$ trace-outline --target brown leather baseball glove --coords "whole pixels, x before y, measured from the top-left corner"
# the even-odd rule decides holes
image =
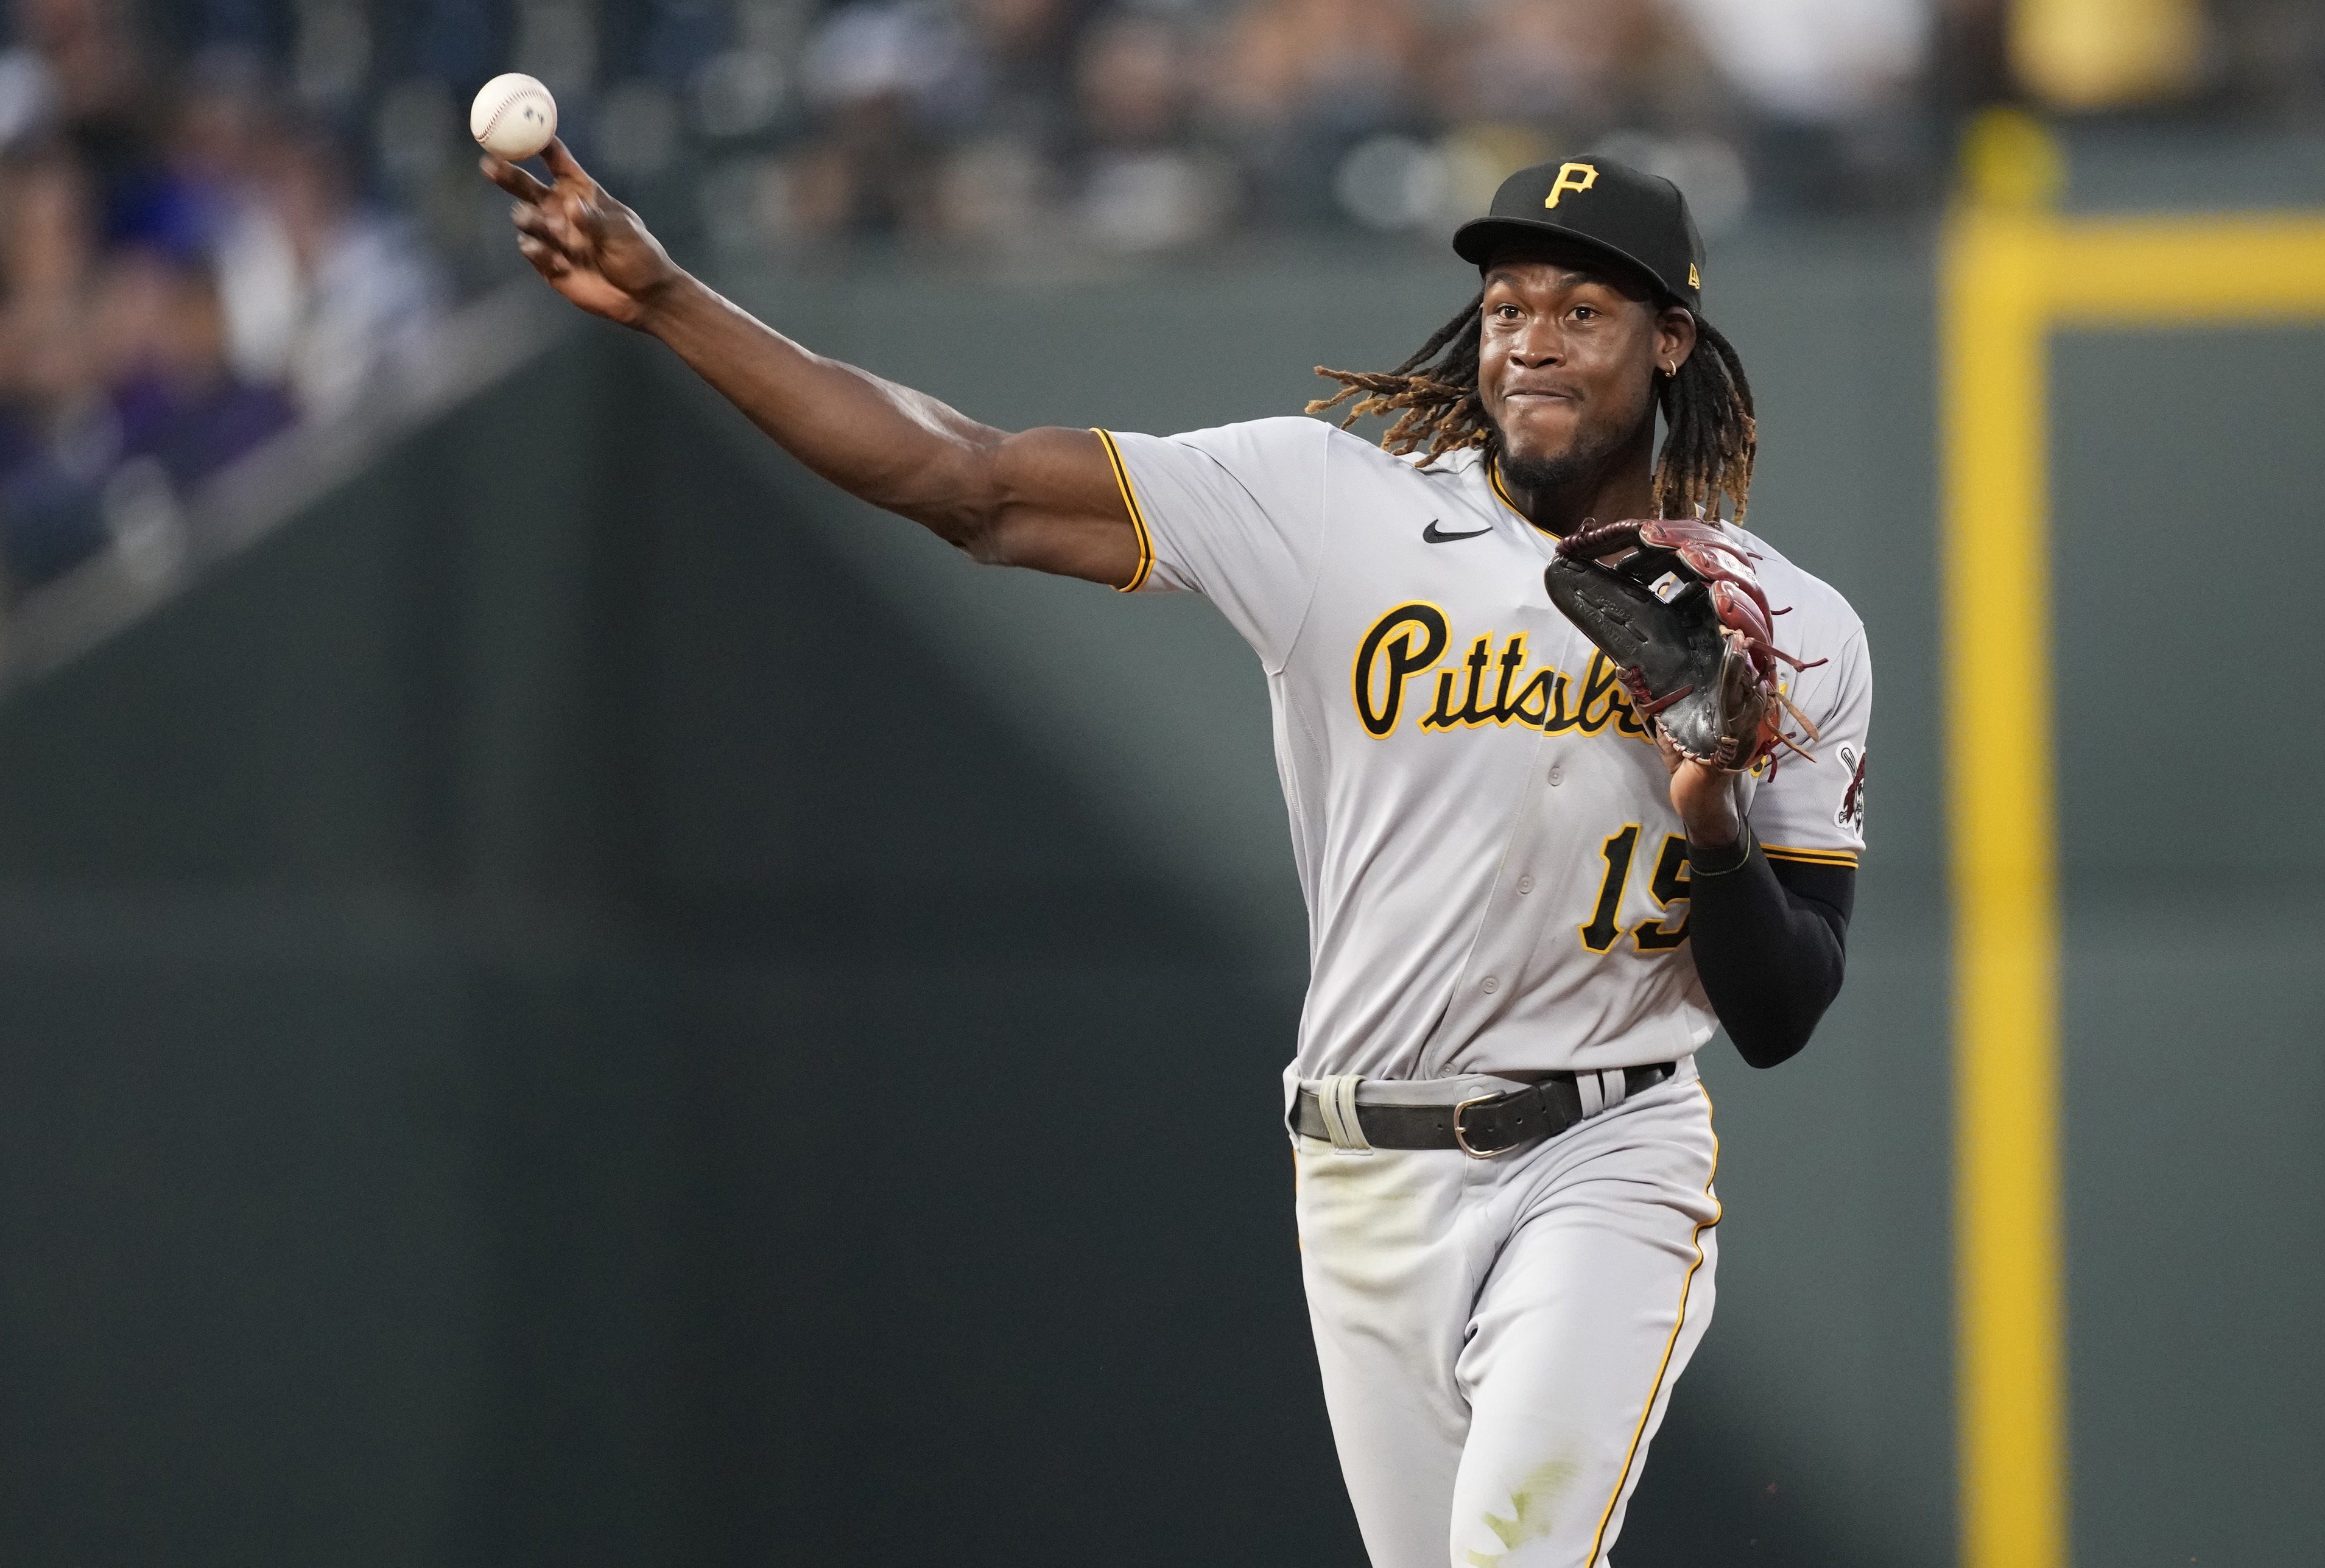
[[[1813,760],[1807,748],[1783,731],[1788,714],[1811,741],[1820,738],[1815,727],[1780,691],[1777,664],[1814,668],[1774,646],[1770,608],[1751,565],[1754,557],[1718,524],[1676,519],[1640,519],[1586,527],[1561,540],[1544,578],[1552,602],[1616,665],[1640,717],[1652,719],[1681,753],[1729,771],[1746,771],[1783,747]]]

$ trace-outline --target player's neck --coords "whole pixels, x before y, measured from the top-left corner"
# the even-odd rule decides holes
[[[1602,523],[1653,516],[1653,475],[1650,451],[1625,450],[1602,462],[1574,471],[1565,463],[1532,464],[1498,459],[1497,478],[1506,498],[1535,526],[1561,538],[1592,519]]]

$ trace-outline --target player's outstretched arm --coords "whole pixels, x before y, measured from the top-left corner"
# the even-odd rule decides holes
[[[604,192],[558,140],[543,154],[555,179],[547,186],[519,167],[488,154],[484,172],[514,198],[519,250],[553,288],[585,311],[658,337],[782,447],[824,478],[866,501],[918,522],[980,561],[1022,566],[1113,585],[1128,582],[1138,567],[1139,545],[1101,441],[1089,431],[1050,428],[1010,434],[974,422],[933,398],[804,349],[727,302],[676,265],[633,211]]]

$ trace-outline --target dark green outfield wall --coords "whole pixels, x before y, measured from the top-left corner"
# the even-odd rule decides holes
[[[2325,735],[2307,714],[2325,677],[2325,627],[2297,562],[2314,546],[2324,468],[2325,334],[2313,329],[2070,337],[2059,344],[2056,481],[2062,853],[2067,871],[2065,1024],[2068,1245],[2078,1554],[2085,1564],[2304,1563],[2320,1554],[2313,1478],[2325,1471],[2325,1345],[2314,1324],[2325,1282],[2325,851],[2309,827],[2325,793]]]
[[[862,1551],[915,1560],[1005,1561],[1027,1538],[1153,1562],[1200,1560],[1222,1528],[1279,1557],[1316,1528],[1343,1533],[1301,1341],[1265,1044],[1291,1029],[1292,999],[1247,979],[1176,893],[1124,871],[1098,813],[1000,730],[967,682],[784,519],[799,500],[760,488],[619,344],[584,341],[540,366],[505,400],[426,435],[235,570],[11,708],[5,717],[6,849],[0,1212],[10,1377],[0,1387],[0,1554],[39,1563],[820,1562]],[[1071,1111],[1098,1062],[1131,1067],[1159,1109],[1132,1141]]]
[[[27,1563],[1359,1563],[1315,1391],[1274,1112],[1298,1007],[1303,940],[1256,668],[1209,609],[980,570],[809,481],[641,344],[588,329],[489,398],[427,429],[197,590],[0,712],[0,1560]],[[2065,756],[2079,1544],[2087,1563],[2298,1563],[2318,1357],[2297,1331],[2318,1286],[2318,921],[2298,812],[2318,771],[2274,705],[2325,674],[2315,627],[2279,573],[2248,648],[2290,663],[2281,683],[2245,684],[2212,639],[2234,595],[2228,566],[2162,576],[2164,533],[2223,494],[2281,501],[2280,551],[2323,469],[2302,433],[2325,381],[2281,347],[2209,338],[2069,346],[2061,360],[2061,533],[2083,564],[2062,575]],[[1930,287],[1921,241],[1840,232],[1737,242],[1709,280],[1717,316],[1754,366],[1765,415],[1754,525],[1848,593],[1870,626],[1880,679],[1871,832],[1848,989],[1807,1058],[1765,1075],[1711,1048],[1726,1205],[1719,1316],[1654,1452],[1621,1562],[1921,1567],[1951,1560],[1943,959],[1931,528]],[[1303,257],[1161,277],[1017,289],[910,279],[739,280],[737,294],[817,346],[930,388],[990,419],[1170,429],[1297,408],[1311,364],[1391,362],[1463,298],[1461,274],[1433,261]],[[1072,1108],[1143,1105],[1135,1127]]]

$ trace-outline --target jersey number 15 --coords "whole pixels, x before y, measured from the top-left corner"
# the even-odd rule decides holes
[[[1616,917],[1642,830],[1640,824],[1629,824],[1606,840],[1601,851],[1607,867],[1592,920],[1578,928],[1582,944],[1593,953],[1607,952],[1623,932]],[[1665,835],[1648,890],[1660,905],[1690,899],[1686,840],[1681,834]],[[1674,949],[1688,938],[1688,919],[1684,914],[1676,927],[1665,928],[1667,914],[1641,922],[1632,934],[1638,951],[1650,952]]]

